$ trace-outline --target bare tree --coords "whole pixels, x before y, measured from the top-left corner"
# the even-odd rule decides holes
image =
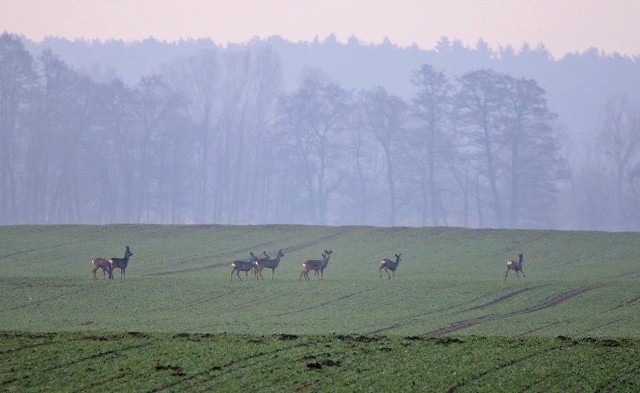
[[[195,168],[197,181],[196,190],[196,205],[193,219],[197,222],[207,222],[211,220],[212,215],[209,203],[209,190],[212,178],[215,173],[212,169],[211,159],[216,157],[212,148],[215,135],[218,129],[220,103],[218,98],[220,82],[220,61],[218,51],[212,49],[203,51],[173,64],[166,70],[167,77],[175,90],[181,92],[188,101],[189,116],[195,126],[197,149],[198,153],[196,157],[197,163]]]
[[[138,194],[139,204],[138,219],[143,222],[179,223],[188,218],[186,205],[191,201],[192,194],[183,191],[191,188],[193,178],[190,176],[191,154],[194,148],[193,127],[187,116],[187,104],[183,95],[176,91],[157,74],[141,79],[135,90],[135,121],[138,129],[136,133],[138,140],[139,161],[136,165],[136,170],[139,174],[138,181]]]
[[[56,55],[47,50],[39,58],[41,73],[40,90],[34,102],[34,120],[29,135],[27,166],[29,170],[27,176],[27,196],[30,202],[30,213],[33,221],[45,223],[76,222],[81,219],[80,197],[81,153],[81,142],[84,132],[88,127],[92,115],[91,88],[91,82],[82,77]]]
[[[281,97],[278,108],[280,119],[279,123],[289,152],[295,161],[295,176],[301,181],[308,204],[308,216],[305,221],[324,225],[327,217],[327,208],[329,196],[338,185],[341,162],[341,150],[339,137],[345,130],[350,115],[351,95],[335,83],[323,81],[319,75],[307,74],[303,80],[302,86],[295,93]],[[299,189],[294,189],[292,195],[302,196]]]
[[[403,135],[407,113],[407,104],[399,97],[391,95],[383,87],[377,87],[369,91],[362,91],[360,102],[363,108],[366,121],[365,126],[374,136],[379,143],[384,153],[386,164],[387,194],[389,202],[388,225],[395,225],[397,212],[396,195],[396,175],[394,172],[394,166],[396,159],[396,155],[401,154],[399,150],[395,145]]]
[[[17,138],[17,134],[21,119],[20,113],[23,108],[35,76],[33,68],[33,59],[17,36],[5,32],[0,35],[0,215],[2,223],[18,223],[19,212],[18,207],[18,188],[16,176],[16,163],[20,151]]]
[[[633,164],[637,165],[640,154],[640,107],[633,105],[626,96],[619,96],[609,100],[604,109],[604,119],[598,135],[597,143],[609,164],[609,168],[612,172],[612,178],[614,182],[616,224],[619,229],[627,229],[629,205],[625,193],[625,185],[632,174]]]
[[[529,224],[550,225],[553,217],[557,191],[557,182],[567,178],[567,166],[560,154],[559,140],[552,124],[558,116],[549,110],[544,96],[545,92],[535,81],[527,79],[515,79],[505,75],[506,98],[502,111],[502,120],[504,127],[497,142],[504,147],[502,155],[506,156],[504,174],[509,199],[508,222],[509,227],[517,227],[524,218]]]
[[[491,70],[471,71],[460,78],[460,87],[456,97],[456,108],[460,121],[461,126],[466,129],[469,140],[473,148],[477,152],[476,161],[479,165],[478,170],[486,179],[489,186],[491,198],[491,206],[494,213],[495,224],[502,227],[504,223],[503,202],[498,183],[498,159],[497,154],[500,147],[496,140],[500,131],[500,112],[504,105],[505,80],[502,76]]]
[[[439,225],[439,212],[441,188],[437,183],[437,174],[445,172],[446,157],[453,154],[450,147],[453,141],[445,128],[449,126],[450,109],[453,91],[453,87],[444,73],[436,71],[432,66],[424,65],[412,75],[412,84],[418,89],[412,100],[412,112],[417,120],[417,148],[424,151],[416,162],[420,166],[424,165],[420,178],[422,183],[423,207],[423,225],[427,225],[426,218],[427,211],[430,211],[430,224]]]
[[[486,69],[465,74],[460,80],[461,84],[456,103],[461,122],[479,165],[477,169],[488,183],[490,204],[494,214],[495,225],[517,227],[525,220],[530,224],[550,226],[556,201],[557,182],[567,177],[567,166],[560,153],[559,139],[552,123],[557,116],[548,110],[543,91],[534,80],[518,79]],[[481,202],[482,185],[479,180],[476,188]],[[478,204],[479,216],[482,206]]]

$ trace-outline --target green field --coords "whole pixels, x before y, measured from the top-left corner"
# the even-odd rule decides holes
[[[640,391],[640,233],[622,233],[442,228],[402,228],[287,226],[173,226],[123,225],[119,226],[28,226],[0,227],[0,353],[0,391],[36,391],[252,391],[398,391]],[[273,256],[281,248],[285,254],[274,276],[265,269],[263,280],[231,278],[230,262],[265,250]],[[95,257],[123,257],[125,244],[133,251],[125,281],[115,271],[113,280],[91,277],[91,259]],[[324,248],[334,250],[324,280],[300,281],[301,263],[308,258],[319,259]],[[402,252],[402,261],[393,279],[380,278],[379,260]],[[511,273],[504,281],[507,259],[516,259],[519,252],[525,253],[524,278]]]

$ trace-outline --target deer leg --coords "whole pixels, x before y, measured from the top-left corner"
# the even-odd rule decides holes
[[[521,269],[522,274],[523,272],[523,277],[525,277],[526,279],[526,277],[523,271]]]
[[[275,268],[273,269],[272,270],[272,281],[274,278],[275,272]]]
[[[384,268],[384,266],[380,266],[380,279],[382,276],[382,271]]]
[[[506,280],[509,270],[508,268],[505,273],[505,279],[503,280]]]

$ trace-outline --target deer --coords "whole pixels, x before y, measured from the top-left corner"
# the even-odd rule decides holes
[[[114,257],[109,260],[112,272],[115,268],[119,268],[121,273],[121,279],[125,278],[126,274],[126,268],[128,264],[129,258],[131,256],[133,256],[133,254],[130,250],[129,246],[127,245],[125,250],[125,254],[124,258],[118,258]]]
[[[113,279],[111,263],[110,265],[109,261],[103,258],[99,257],[92,259],[93,270],[92,268],[92,271],[94,279],[94,280],[97,279],[96,272],[99,268],[103,270],[103,275],[106,279],[106,273],[108,273],[109,279]]]
[[[519,278],[519,272],[523,272],[523,277],[526,277],[522,269],[522,265],[524,261],[523,259],[523,255],[524,254],[520,253],[518,262],[511,260],[510,259],[507,263],[507,269],[505,275],[505,279],[503,280],[506,280],[508,273],[510,270],[514,270]]]
[[[260,259],[256,257],[256,261],[254,261],[253,266],[254,264],[252,271],[252,276],[255,276],[256,278],[260,277],[258,275],[260,268],[260,261],[266,260],[270,259],[270,256],[265,252],[267,251],[263,251],[263,255],[264,257]],[[254,256],[253,252],[250,252],[250,256]]]
[[[265,267],[272,269],[272,281],[274,278],[275,270],[279,264],[281,257],[285,256],[281,249],[278,252],[277,257],[274,259],[267,258],[263,259],[259,259],[256,261],[257,271],[257,276],[263,280],[262,271]]]
[[[305,261],[302,265],[303,269],[300,275],[300,281],[304,275],[305,281],[309,281],[310,279],[308,275],[309,271],[314,270],[316,276],[320,272],[321,279],[323,279],[323,271],[327,266],[329,262],[330,257],[332,253],[332,250],[325,250],[322,254],[323,260],[309,260]]]
[[[391,270],[393,274],[394,278],[395,276],[395,272],[401,260],[401,254],[395,254],[397,260],[393,261],[385,258],[386,259],[381,260],[380,265],[380,277],[381,279],[382,275],[383,268],[388,275],[391,280],[391,276],[388,271]]]
[[[246,276],[248,276],[248,272],[254,268],[254,264],[257,260],[257,258],[251,251],[249,261],[239,260],[234,261],[231,265],[232,269],[231,274],[231,281],[233,278],[234,271],[239,278],[241,282],[242,280],[239,275],[240,271],[244,271]]]

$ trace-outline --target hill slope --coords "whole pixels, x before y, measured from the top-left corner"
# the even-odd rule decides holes
[[[436,336],[445,335],[613,337],[640,337],[640,298],[638,292],[640,277],[640,233],[480,230],[452,228],[393,228],[294,226],[121,226],[32,226],[0,227],[0,296],[0,329],[39,332],[90,330],[97,331],[121,331],[268,334],[342,334]],[[264,271],[265,280],[231,278],[230,261],[264,251],[274,256],[279,248],[285,253],[272,281],[269,269]],[[125,281],[115,271],[114,280],[92,279],[91,258],[123,256],[125,244],[133,251]],[[333,255],[324,280],[299,281],[302,261],[319,257],[324,249],[333,249]],[[379,271],[379,259],[402,253],[402,261],[392,280]],[[505,281],[505,260],[516,258],[519,251],[525,254],[524,277],[517,278],[511,271]]]

